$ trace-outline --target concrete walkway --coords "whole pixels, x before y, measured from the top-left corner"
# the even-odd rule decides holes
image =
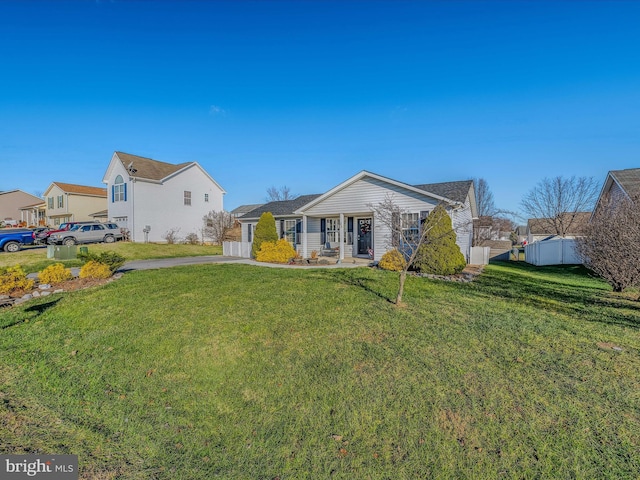
[[[370,261],[362,259],[345,259],[343,263],[336,263],[336,259],[331,259],[329,264],[309,265],[300,265],[278,264],[266,263],[244,258],[215,255],[211,256],[181,257],[144,260],[138,260],[125,263],[118,271],[123,272],[138,270],[145,270],[161,268],[166,268],[184,265],[192,265],[221,263],[244,264],[272,268],[289,268],[298,269],[327,268],[348,268],[368,266]]]

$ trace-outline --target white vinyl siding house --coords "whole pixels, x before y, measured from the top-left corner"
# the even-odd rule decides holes
[[[288,230],[296,221],[295,247],[303,257],[308,257],[314,250],[320,252],[328,246],[339,250],[339,258],[360,257],[379,260],[392,243],[391,232],[376,218],[373,207],[390,197],[401,210],[409,214],[405,219],[413,222],[408,228],[415,228],[415,219],[423,219],[440,203],[444,203],[450,216],[457,235],[457,241],[465,258],[469,258],[472,233],[472,220],[475,210],[475,195],[471,181],[415,186],[409,185],[368,172],[363,171],[322,195],[310,195],[286,202],[273,202],[260,206],[242,217],[242,242],[251,242],[250,235],[261,213],[270,211],[276,219],[276,228],[280,237],[293,238]],[[425,190],[426,187],[453,192],[459,199],[448,198],[440,194]]]
[[[225,192],[215,180],[196,162],[190,162],[177,165],[115,151],[102,182],[107,184],[109,192],[108,216],[122,228],[128,230],[130,240],[137,242],[164,242],[166,234],[171,230],[175,231],[180,239],[194,232],[201,236],[203,225],[203,217],[212,210],[219,211],[223,210],[223,196]]]

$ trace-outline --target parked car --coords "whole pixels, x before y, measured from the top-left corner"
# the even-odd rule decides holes
[[[54,244],[73,245],[81,243],[95,243],[99,242],[112,243],[118,240],[122,240],[123,236],[118,225],[114,223],[108,223],[92,222],[90,223],[76,224],[68,230],[50,234],[49,243]]]
[[[74,225],[83,224],[96,223],[91,221],[73,222],[66,222],[59,225],[58,228],[50,229],[40,232],[36,234],[36,242],[38,243],[45,244],[49,243],[49,239],[52,234],[56,233],[70,230]]]
[[[28,245],[34,243],[34,232],[28,229],[4,229],[0,231],[0,249],[2,249],[6,252],[15,252],[20,250],[23,245]]]

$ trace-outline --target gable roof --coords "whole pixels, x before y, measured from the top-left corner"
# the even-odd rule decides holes
[[[107,198],[107,192],[106,188],[88,186],[73,184],[58,182],[52,182],[51,186],[47,190],[45,193],[46,195],[53,185],[56,185],[61,190],[66,193],[71,194],[103,197]]]
[[[610,171],[609,174],[626,193],[630,197],[634,197],[640,194],[640,168],[634,168],[636,169],[614,170]]]
[[[130,177],[159,181],[181,170],[186,167],[194,164],[196,162],[187,162],[179,164],[172,164],[148,158],[116,151],[115,153],[129,173]]]
[[[433,193],[441,197],[452,200],[456,202],[464,203],[471,187],[473,186],[473,180],[466,180],[462,181],[458,181],[437,183],[414,185],[415,187],[428,192]]]
[[[549,218],[533,218],[527,220],[527,230],[534,235],[555,235],[555,233],[551,231],[552,220]],[[571,230],[565,234],[570,235],[578,235],[582,234],[583,228],[587,225],[592,214],[591,212],[576,212],[574,222],[571,227]],[[570,215],[572,214],[566,213],[562,215]]]
[[[447,203],[454,203],[463,204],[466,196],[473,184],[472,180],[461,182],[446,182],[446,184],[425,184],[425,186],[433,187],[439,185],[448,185],[448,187],[441,187],[440,190],[449,192],[463,198],[462,200],[446,197],[434,191],[424,189],[419,186],[414,186],[370,172],[363,170],[325,193],[315,198],[307,204],[301,206],[296,213],[301,213],[306,210],[319,203],[341,190],[366,177],[370,177],[379,181],[423,195],[427,195],[433,199]],[[464,195],[459,195],[462,189],[462,185],[453,185],[465,183],[468,187]],[[475,212],[475,200],[473,200],[474,208]]]
[[[241,216],[252,211],[253,210],[263,205],[264,204],[248,204],[246,205],[242,205],[237,207],[230,212],[232,214],[237,216]]]
[[[302,195],[292,200],[276,201],[271,202],[261,205],[240,217],[242,219],[250,219],[259,218],[263,213],[268,212],[272,213],[276,217],[292,215],[301,207],[311,202],[322,195],[320,194],[311,194],[309,195]]]

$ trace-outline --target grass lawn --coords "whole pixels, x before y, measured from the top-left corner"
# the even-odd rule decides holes
[[[114,251],[125,257],[127,261],[159,258],[214,255],[222,255],[222,246],[216,245],[212,246],[208,245],[157,244],[149,243],[118,242],[110,244],[101,243],[86,245],[90,252],[99,253],[105,251]],[[0,267],[12,266],[18,264],[28,273],[40,271],[53,263],[61,262],[67,267],[81,266],[83,262],[79,260],[69,260],[63,261],[51,259],[47,259],[47,246],[28,246],[15,253],[0,253]]]
[[[130,273],[103,287],[43,298],[0,313],[0,453],[78,454],[82,478],[171,479],[223,479],[597,478],[637,478],[640,471],[640,304],[622,295],[614,295],[605,283],[588,277],[580,267],[536,268],[518,264],[491,265],[473,284],[448,283],[421,278],[408,278],[403,309],[393,306],[397,274],[364,268],[313,270],[276,269],[242,265],[206,265]]]

